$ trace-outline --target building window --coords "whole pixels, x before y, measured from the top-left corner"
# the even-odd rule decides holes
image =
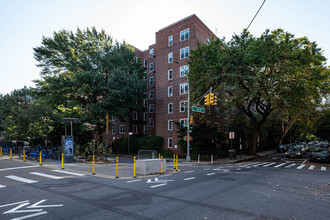
[[[180,124],[183,125],[187,125],[188,123],[187,124],[188,120],[186,119],[180,119]]]
[[[215,115],[216,117],[220,117],[220,109],[216,107],[215,108]]]
[[[184,112],[187,111],[188,101],[181,101],[180,104],[180,112]]]
[[[152,91],[149,91],[149,99],[154,99],[154,90],[150,90]]]
[[[154,56],[154,48],[153,48],[149,50],[149,56],[150,58]]]
[[[147,126],[142,127],[144,128],[144,129],[143,133],[146,134],[147,134]]]
[[[143,103],[143,107],[145,107],[146,109],[147,105],[147,99],[144,99]]]
[[[173,120],[168,120],[168,130],[171,131],[173,130]]]
[[[145,58],[144,61],[144,67],[147,67],[147,58]]]
[[[133,120],[138,120],[138,113],[139,112],[135,111],[133,113]]]
[[[173,148],[173,138],[168,138],[168,148]]]
[[[189,47],[185,47],[185,48],[180,49],[180,59],[183,59],[188,57],[189,55]]]
[[[154,113],[154,104],[150,104],[149,107],[149,113]]]
[[[133,125],[133,132],[134,134],[138,134],[138,126],[137,125]]]
[[[153,72],[154,70],[154,63],[153,62],[149,64],[149,72]]]
[[[154,119],[153,118],[149,118],[149,126],[152,127],[154,126]]]
[[[224,118],[227,119],[228,119],[228,113],[225,109],[224,114]]]
[[[119,128],[119,132],[120,134],[124,134],[126,132],[125,129],[126,131],[126,126],[124,125],[120,125]]]
[[[152,77],[149,77],[149,85],[154,85],[154,76],[150,76]]]
[[[115,121],[115,117],[113,115],[111,118],[112,121]]]
[[[147,112],[144,112],[144,121],[147,121]]]
[[[207,126],[210,126],[210,121],[207,120],[206,123]]]
[[[168,63],[172,63],[173,61],[173,52],[172,52],[168,54]]]
[[[187,65],[183,65],[185,66],[181,66],[180,69],[180,77],[183,77],[187,75],[188,72],[189,74],[189,66]]]
[[[116,134],[116,131],[115,126],[112,126],[112,134]]]
[[[185,94],[189,93],[188,92],[188,83],[182,83],[184,84],[180,84],[180,95]]]
[[[232,107],[232,113],[233,115],[237,112],[236,111],[235,107]]]
[[[183,41],[189,39],[189,29],[190,28],[186,29],[180,32],[180,41]]]
[[[220,123],[215,123],[215,129],[216,127],[219,133],[220,131]]]
[[[172,114],[173,112],[173,103],[168,103],[168,114]]]
[[[172,97],[173,95],[173,86],[169,86],[168,89],[168,97]]]
[[[224,132],[227,133],[228,133],[228,125],[224,125]]]
[[[172,35],[168,37],[168,46],[172,46],[173,44],[173,35]]]
[[[171,69],[169,70],[168,71],[168,80],[172,80],[173,78],[173,70]]]

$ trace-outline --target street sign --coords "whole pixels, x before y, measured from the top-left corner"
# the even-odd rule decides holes
[[[205,113],[205,108],[194,106],[192,106],[192,111],[203,113]]]
[[[229,139],[234,139],[234,134],[236,133],[232,132],[229,132]]]

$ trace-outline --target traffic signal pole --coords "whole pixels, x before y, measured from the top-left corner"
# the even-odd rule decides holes
[[[185,75],[187,75],[188,91],[188,109],[187,113],[188,111],[187,124],[187,152],[186,161],[191,161],[190,152],[190,139],[189,141],[190,137],[190,92],[189,79],[188,74]]]

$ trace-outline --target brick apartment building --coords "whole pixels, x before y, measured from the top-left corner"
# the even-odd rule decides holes
[[[143,103],[144,111],[133,111],[126,123],[121,122],[117,119],[111,118],[112,128],[109,132],[108,139],[110,143],[114,140],[123,137],[127,137],[130,131],[134,136],[151,135],[160,136],[164,138],[164,148],[178,153],[180,150],[177,144],[178,139],[174,122],[178,121],[183,124],[187,124],[187,95],[188,87],[186,73],[190,70],[186,61],[190,54],[190,51],[197,48],[197,43],[205,43],[214,36],[213,32],[194,14],[161,29],[156,34],[156,43],[149,46],[148,50],[142,51],[136,48],[136,54],[143,62],[145,70],[145,78],[147,82],[147,89],[144,95],[145,97]],[[228,132],[228,121],[225,115],[220,114],[220,107],[212,107],[206,108],[207,121],[212,126],[218,127],[220,132]]]

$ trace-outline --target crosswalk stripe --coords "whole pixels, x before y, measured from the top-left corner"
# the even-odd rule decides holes
[[[326,171],[326,167],[324,166],[322,166],[321,169],[322,171]]]
[[[214,175],[216,173],[207,173],[209,174],[205,174],[209,176],[210,175]]]
[[[255,167],[267,164],[270,162],[264,162],[266,163],[262,163],[254,165],[253,166]]]
[[[286,168],[290,168],[296,165],[297,164],[292,164],[285,167]]]
[[[283,163],[275,166],[273,167],[278,168],[286,164],[287,163]]]
[[[56,176],[43,173],[37,172],[30,172],[30,174],[39,176],[53,179],[62,179],[63,177]]]
[[[271,163],[261,166],[263,167],[267,167],[277,163],[274,162],[272,163]]]
[[[195,179],[195,177],[192,177],[188,178],[183,179],[186,181],[186,180],[190,180]]]
[[[85,174],[76,173],[60,170],[51,170],[54,172],[62,173],[71,175],[80,176],[85,176]]]
[[[299,166],[298,165],[297,169],[301,169],[307,165],[303,164]]]
[[[308,170],[312,170],[316,167],[313,165],[312,165],[308,168]]]
[[[4,176],[7,178],[18,181],[26,183],[34,183],[39,182],[34,180],[29,179],[16,176],[12,175],[8,176]]]
[[[255,162],[251,163],[245,164],[247,166],[256,165],[254,164],[259,164],[261,162]]]
[[[7,186],[5,186],[0,184],[0,188],[3,188]]]

